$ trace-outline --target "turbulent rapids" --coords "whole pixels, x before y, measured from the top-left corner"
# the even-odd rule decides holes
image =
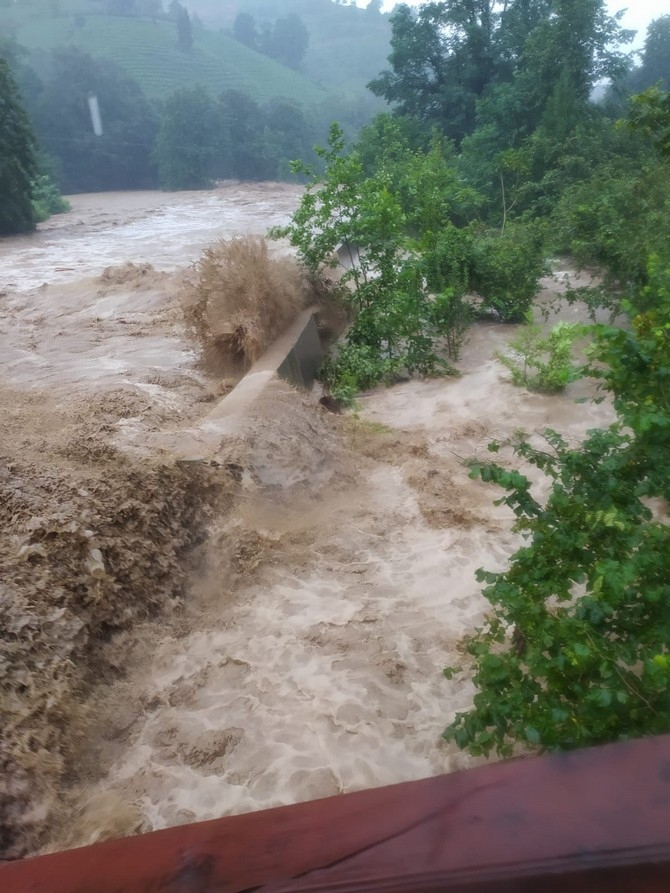
[[[436,774],[473,763],[439,737],[451,714],[470,703],[472,689],[444,679],[441,672],[486,607],[474,577],[476,567],[501,568],[517,544],[509,512],[491,504],[496,492],[470,480],[462,460],[485,454],[488,441],[552,424],[573,440],[610,417],[608,405],[574,404],[586,386],[573,384],[563,396],[548,397],[513,388],[496,356],[514,329],[490,323],[474,326],[456,379],[413,381],[365,394],[358,413],[333,417],[310,395],[273,380],[228,429],[213,427],[211,415],[228,389],[221,370],[203,358],[202,314],[187,299],[201,252],[221,238],[261,233],[285,221],[298,202],[299,187],[276,184],[243,185],[202,193],[75,196],[71,213],[43,225],[37,235],[0,242],[0,324],[2,451],[0,510],[2,514],[0,624],[6,642],[0,662],[3,697],[0,748],[0,843],[8,857]],[[213,430],[203,454],[184,460],[196,431]],[[231,331],[214,313],[204,342]],[[273,324],[282,327],[305,301],[301,299]],[[546,279],[545,294],[556,295],[557,280]],[[280,259],[287,253],[281,244],[270,253]]]

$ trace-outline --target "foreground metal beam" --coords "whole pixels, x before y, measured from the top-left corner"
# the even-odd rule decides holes
[[[432,891],[491,893],[670,893],[670,735],[565,754],[504,762],[469,771],[292,806],[181,827],[0,866],[1,893],[220,893],[310,891],[417,893]]]

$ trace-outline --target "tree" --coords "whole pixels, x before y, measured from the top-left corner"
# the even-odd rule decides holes
[[[670,91],[665,92],[656,87],[652,87],[644,92],[633,97],[630,103],[628,121],[631,130],[643,134],[654,148],[664,159],[670,159]]]
[[[505,5],[500,15],[500,25],[496,39],[496,47],[504,74],[503,81],[511,80],[521,66],[528,37],[541,23],[549,19],[553,10],[555,0],[514,0],[514,2]]]
[[[220,113],[216,104],[202,87],[178,90],[166,101],[156,142],[155,155],[158,163],[160,184],[164,189],[198,189],[208,187],[215,173],[217,163],[224,145],[223,131]]]
[[[0,204],[0,235],[24,232],[34,229],[35,223],[31,197],[33,180],[37,172],[36,155],[37,143],[31,125],[21,102],[17,87],[6,61],[0,57],[0,193],[2,197]]]
[[[495,70],[494,37],[498,17],[494,0],[448,0],[424,4],[417,13],[405,5],[399,6],[391,17],[392,29],[390,62],[391,67],[368,85],[373,93],[396,105],[400,112],[416,117],[428,124],[438,124],[444,133],[458,141],[474,129],[476,102],[493,78]]]
[[[298,70],[303,60],[309,44],[309,33],[301,18],[296,13],[292,13],[276,20],[273,27],[269,49],[267,51],[270,56],[288,67]]]
[[[190,17],[188,12],[185,8],[181,8],[176,22],[177,32],[177,45],[180,50],[184,52],[190,52],[192,48],[193,44],[192,30]]]
[[[649,25],[645,43],[642,53],[640,67],[632,71],[624,85],[629,92],[639,92],[649,87],[657,85],[664,89],[670,88],[670,15],[665,15],[655,20]]]
[[[368,85],[374,93],[395,104],[400,113],[413,115],[428,125],[435,124],[459,142],[479,125],[492,123],[504,133],[515,132],[522,138],[530,134],[538,125],[552,98],[555,106],[580,108],[587,102],[593,84],[604,77],[615,77],[626,69],[626,57],[616,47],[631,34],[620,29],[617,17],[607,16],[604,0],[510,0],[504,3],[493,0],[446,0],[424,4],[417,14],[405,5],[398,8],[391,18],[393,28],[389,60],[391,67]]]
[[[258,48],[258,35],[254,18],[251,14],[244,12],[240,12],[235,19],[232,32],[234,39],[248,47],[255,50]]]
[[[526,128],[528,134],[542,122],[545,115],[549,131],[558,123],[559,129],[565,132],[567,127],[561,116],[567,109],[573,123],[582,116],[595,83],[604,79],[616,79],[626,71],[629,57],[619,49],[620,45],[631,40],[633,33],[621,29],[618,23],[620,16],[608,16],[604,0],[554,0],[552,15],[538,24],[526,43],[520,72],[514,82],[527,111]]]
[[[314,158],[313,147],[314,142],[313,129],[300,106],[288,100],[274,99],[265,108],[265,122],[274,150],[275,159],[273,176],[283,178],[290,170],[290,162],[296,160],[310,161]]]
[[[277,158],[275,140],[267,130],[265,117],[261,108],[251,97],[239,91],[229,90],[221,95],[219,108],[230,146],[228,175],[246,180],[257,180],[270,179],[276,175]]]
[[[151,155],[158,126],[157,117],[138,84],[113,62],[91,57],[75,48],[54,51],[46,60],[44,83],[32,106],[36,128],[45,149],[58,160],[60,178],[65,192],[83,192],[116,189],[151,188],[156,186],[156,169]],[[89,102],[90,94],[97,96],[102,122],[102,134],[98,136],[93,132]]]

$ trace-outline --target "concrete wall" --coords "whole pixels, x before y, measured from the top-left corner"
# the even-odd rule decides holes
[[[311,312],[293,345],[277,369],[277,375],[295,385],[311,389],[323,358],[323,350],[313,313]]]
[[[314,307],[302,312],[294,322],[268,349],[231,391],[212,408],[211,412],[193,426],[176,432],[162,432],[156,447],[170,452],[182,461],[201,461],[217,454],[221,446],[222,439],[242,436],[253,405],[273,379],[280,377],[299,387],[311,388],[323,356],[320,340],[314,317]]]

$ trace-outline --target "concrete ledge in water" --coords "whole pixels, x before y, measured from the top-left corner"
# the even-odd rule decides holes
[[[222,399],[204,421],[222,418],[235,414],[259,396],[268,382],[276,375],[296,385],[309,388],[313,385],[323,354],[314,317],[314,308],[309,308],[300,315],[289,328],[282,333],[279,337],[254,364],[228,395]]]
[[[310,389],[313,385],[323,354],[314,316],[314,308],[309,308],[301,313],[290,327],[282,333],[230,392],[217,403],[209,414],[193,427],[160,438],[159,448],[168,450],[183,461],[199,461],[215,455],[220,447],[222,438],[241,435],[253,405],[274,378],[279,377],[295,385]]]
[[[323,358],[323,350],[313,311],[309,311],[310,315],[293,346],[277,370],[278,376],[293,384],[310,389],[313,385]]]

